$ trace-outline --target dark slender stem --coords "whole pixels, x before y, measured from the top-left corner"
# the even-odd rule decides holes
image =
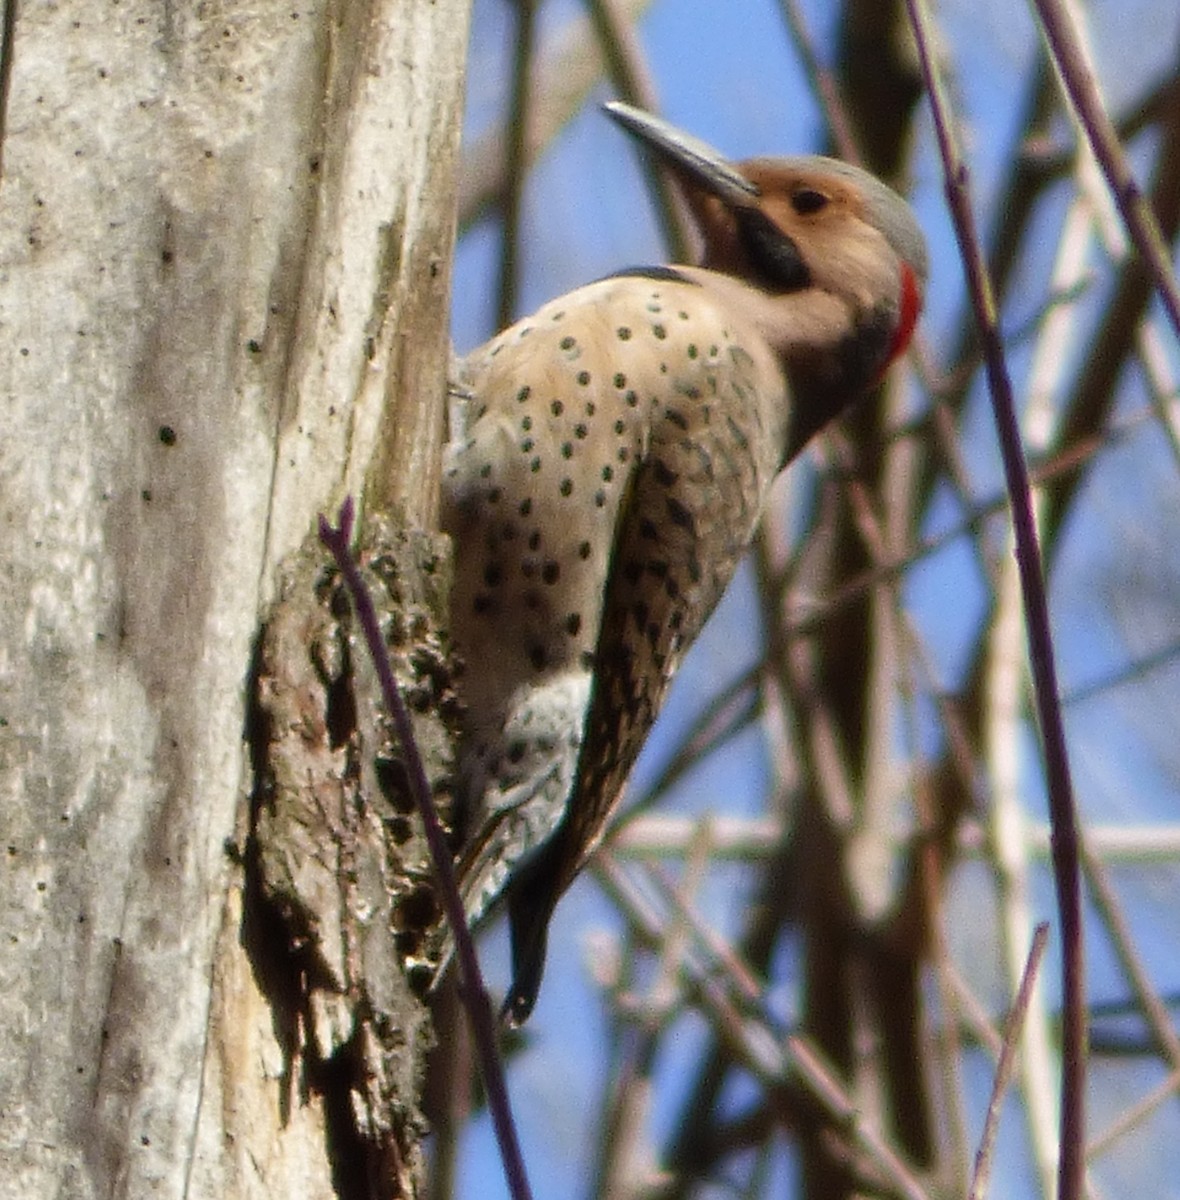
[[[512,1114],[500,1060],[497,1051],[495,1021],[466,919],[449,849],[407,710],[399,691],[369,591],[350,548],[355,513],[351,496],[341,505],[336,528],[321,514],[319,521],[319,538],[333,555],[348,589],[379,681],[383,698],[394,724],[405,757],[408,777],[423,824],[444,911],[452,930],[462,982],[460,994],[467,1012],[510,1193],[514,1200],[532,1200]]]
[[[1071,19],[1060,0],[1034,0],[1037,13],[1065,89],[1122,216],[1127,230],[1146,265],[1176,335],[1180,338],[1180,291],[1173,273],[1170,255],[1150,204],[1135,178],[1113,122],[1104,107],[1100,92]]]
[[[1063,988],[1061,1129],[1057,1187],[1060,1200],[1081,1200],[1084,1187],[1085,1151],[1085,1088],[1087,1029],[1084,989],[1084,943],[1077,820],[1061,712],[1047,600],[1029,480],[1011,384],[998,325],[996,307],[969,198],[969,173],[952,131],[952,118],[933,61],[930,32],[921,0],[906,0],[931,104],[935,128],[946,175],[946,192],[978,327],[1012,511],[1016,555],[1024,603],[1034,694],[1046,765],[1053,866],[1062,938]]]

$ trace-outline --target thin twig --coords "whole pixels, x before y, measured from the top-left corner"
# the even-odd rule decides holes
[[[1123,112],[1114,122],[1116,136],[1121,144],[1126,144],[1164,119],[1165,109],[1176,102],[1180,82],[1171,74],[1161,80],[1150,83],[1137,99],[1127,102]],[[1047,135],[1040,138],[1026,139],[1020,155],[1027,165],[1040,174],[1053,179],[1072,171],[1076,161],[1076,149],[1069,145],[1062,145]]]
[[[351,496],[342,503],[335,528],[322,513],[319,519],[319,538],[332,554],[351,595],[356,614],[405,758],[408,778],[424,828],[444,913],[451,927],[462,981],[461,997],[467,1011],[508,1186],[513,1200],[532,1200],[496,1044],[495,1021],[466,919],[449,849],[407,710],[399,691],[369,590],[350,548],[355,513]]]
[[[890,583],[878,590],[875,626],[884,676],[893,676],[910,735],[910,760],[916,779],[912,797],[920,831],[915,841],[912,866],[892,892],[890,926],[896,954],[906,954],[915,973],[927,958],[934,962],[940,999],[950,1013],[954,999],[943,977],[950,958],[943,920],[942,888],[945,871],[946,837],[937,835],[947,822],[946,813],[935,814],[930,798],[929,773],[921,760],[914,709],[913,659],[920,657],[920,639],[905,616],[899,585]],[[887,516],[878,512],[870,489],[853,475],[846,490],[853,523],[873,564],[887,560],[905,534],[892,510]],[[954,1021],[943,1021],[944,1041],[952,1050],[940,1056],[945,1067],[943,1107],[947,1128],[955,1147],[960,1191],[966,1186],[967,1158],[966,1122],[963,1114]],[[857,832],[886,847],[892,839],[893,793],[888,781],[865,782]],[[922,1112],[923,1104],[902,1102],[901,1097],[922,1096],[931,1080],[906,1075],[912,1056],[906,1055],[889,1080],[901,1126],[910,1112]],[[898,1047],[909,1043],[916,1018],[906,1005],[882,1003],[878,1036]],[[892,689],[878,687],[876,703],[886,708],[874,721],[879,748],[868,759],[882,764],[891,760],[885,741],[893,735]],[[849,868],[860,921],[872,920],[863,899],[874,894],[873,874],[880,869],[875,862],[872,867]],[[851,458],[851,448],[836,432],[829,442],[834,460]],[[901,443],[894,443],[885,462],[903,476],[909,476],[908,463],[892,461],[902,452]],[[906,492],[905,487],[883,486],[885,496]],[[928,1027],[924,1012],[919,1027],[924,1038]],[[912,1140],[911,1153],[922,1143]]]
[[[1133,659],[1124,665],[1089,682],[1063,693],[1062,702],[1067,707],[1084,703],[1098,697],[1105,697],[1108,692],[1130,684],[1140,682],[1151,673],[1160,669],[1173,667],[1180,658],[1180,638],[1144,656]]]
[[[994,586],[995,610],[991,625],[985,679],[987,745],[993,785],[990,819],[1000,903],[1003,961],[1014,990],[1027,968],[1027,948],[1032,929],[1030,863],[1025,828],[1019,732],[1023,729],[1026,687],[1022,648],[1025,637],[1019,581],[1009,535],[1004,538],[1004,555],[996,563]],[[1044,1193],[1051,1196],[1060,1161],[1058,1089],[1054,1032],[1037,988],[1025,1020],[1024,1051],[1021,1062],[1025,1099],[1024,1110]],[[1057,402],[1069,351],[1077,341],[1080,310],[1077,304],[1051,303],[1039,319],[1021,416],[1028,453],[1044,454],[1053,443]],[[1102,207],[1111,208],[1087,145],[1078,147],[1075,175],[1077,190],[1060,225],[1050,283],[1051,298],[1076,293],[1088,274],[1088,262]],[[1033,499],[1035,520],[1040,521],[1044,498],[1040,492]]]
[[[1180,1089],[1180,1069],[1172,1072],[1156,1087],[1139,1101],[1121,1112],[1111,1125],[1092,1140],[1086,1150],[1087,1159],[1092,1160],[1106,1152],[1114,1142],[1123,1137],[1148,1115],[1175,1096]]]
[[[1159,1052],[1173,1071],[1180,1070],[1180,1037],[1174,1028],[1166,1005],[1151,980],[1147,966],[1135,945],[1129,922],[1105,866],[1083,838],[1082,845],[1083,863],[1092,898],[1107,929],[1124,974],[1143,1013]]]
[[[1004,1047],[1002,1038],[989,1014],[957,967],[952,963],[948,968],[948,982],[955,995],[957,1009],[967,1035],[975,1040],[997,1063]]]
[[[787,1045],[796,1068],[806,1080],[810,1089],[836,1121],[849,1130],[861,1145],[891,1177],[890,1181],[899,1194],[909,1200],[929,1200],[928,1194],[920,1182],[863,1113],[840,1083],[834,1069],[810,1040],[797,1036],[787,1038]]]
[[[905,0],[930,98],[946,179],[946,191],[977,320],[1011,504],[1018,565],[1025,610],[1034,692],[1046,762],[1049,810],[1053,829],[1053,867],[1062,935],[1063,987],[1061,1145],[1058,1178],[1060,1200],[1080,1200],[1084,1186],[1086,1023],[1084,996],[1084,938],[1076,815],[1066,743],[1060,709],[1051,631],[1028,475],[1010,380],[998,327],[996,307],[981,248],[968,193],[969,172],[952,129],[950,111],[933,60],[931,31],[922,0]]]
[[[1170,348],[1166,346],[1155,320],[1149,317],[1142,323],[1137,336],[1139,355],[1149,386],[1151,404],[1160,427],[1165,436],[1173,459],[1180,465],[1180,389],[1170,358]]]
[[[1176,335],[1180,338],[1180,291],[1173,273],[1168,249],[1148,200],[1135,179],[1113,123],[1106,111],[1094,73],[1090,70],[1074,23],[1062,0],[1034,0],[1037,12],[1070,101],[1099,163],[1133,241],[1147,266]]]
[[[1006,1023],[1000,1060],[996,1070],[983,1131],[975,1161],[975,1168],[969,1195],[971,1200],[983,1200],[989,1186],[1002,1102],[1011,1080],[1016,1063],[1016,1050],[1048,938],[1048,922],[1042,922],[1037,925],[1016,999]]]

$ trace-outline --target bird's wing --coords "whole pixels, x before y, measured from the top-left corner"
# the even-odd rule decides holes
[[[591,697],[572,795],[553,837],[521,867],[509,888],[509,903],[513,932],[514,982],[504,1011],[517,1024],[531,1011],[543,970],[548,922],[557,900],[599,843],[681,657],[718,602],[750,540],[779,462],[772,460],[773,442],[759,427],[770,402],[787,404],[780,381],[760,376],[752,360],[735,363],[684,386],[655,422],[648,448],[634,472],[620,509],[595,656]],[[758,392],[775,385],[774,398]]]
[[[565,817],[572,852],[558,880],[562,891],[599,842],[682,657],[719,601],[748,545],[777,464],[756,457],[768,440],[749,424],[763,408],[752,395],[734,398],[690,394],[666,407],[620,512],[595,659],[592,693],[573,794]],[[749,393],[757,385],[753,379],[727,376],[715,386]]]

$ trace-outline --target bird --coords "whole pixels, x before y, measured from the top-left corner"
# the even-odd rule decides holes
[[[532,1012],[541,985],[549,922],[558,901],[599,844],[678,665],[723,593],[754,535],[773,481],[815,433],[870,389],[907,347],[922,307],[927,275],[926,243],[908,204],[884,183],[858,167],[820,155],[735,161],[653,114],[615,100],[604,110],[677,180],[704,247],[700,263],[627,268],[551,301],[460,360],[453,378],[451,428],[443,469],[442,525],[453,541],[455,569],[450,605],[451,637],[464,667],[458,684],[465,708],[455,767],[457,878],[470,922],[506,897],[514,976],[501,1013],[505,1026],[520,1027]]]

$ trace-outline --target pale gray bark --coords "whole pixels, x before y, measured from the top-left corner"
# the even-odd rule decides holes
[[[0,619],[0,758],[3,943],[0,977],[0,1194],[17,1197],[333,1195],[322,1096],[287,1075],[275,1013],[241,944],[241,858],[251,783],[244,733],[252,648],[284,560],[348,491],[386,505],[414,527],[433,524],[441,430],[454,181],[469,0],[178,5],[154,0],[99,5],[7,0],[11,45],[5,72],[0,210],[0,385],[5,401],[0,457],[0,532],[6,584]]]

